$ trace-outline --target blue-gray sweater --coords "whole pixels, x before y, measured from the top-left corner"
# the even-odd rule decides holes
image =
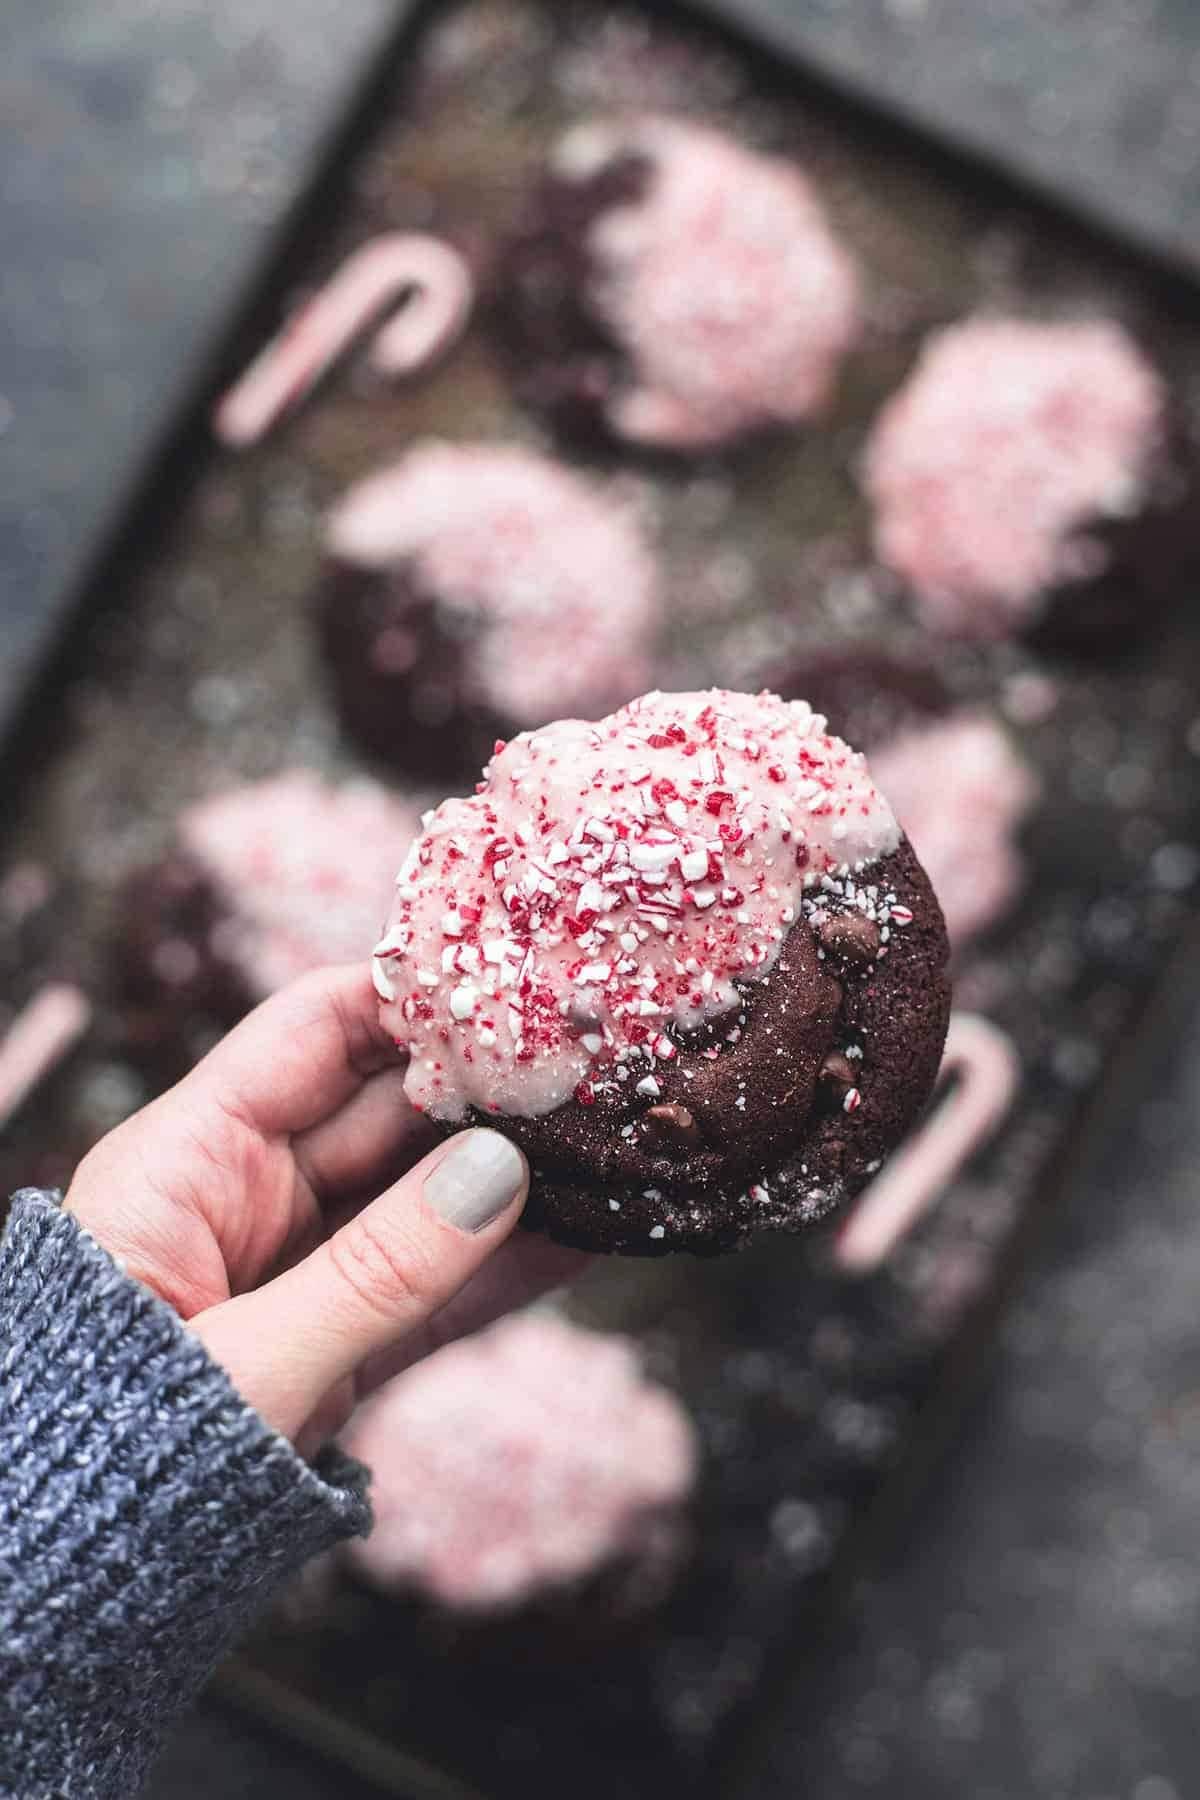
[[[364,1470],[330,1451],[311,1467],[252,1411],[170,1308],[125,1274],[50,1196],[28,1190],[17,1197],[0,1249],[0,1795],[7,1800],[131,1800],[167,1728],[196,1692],[227,1645],[285,1576],[315,1552],[369,1527]]]

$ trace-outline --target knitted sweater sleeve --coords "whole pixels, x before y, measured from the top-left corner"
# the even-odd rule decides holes
[[[141,1784],[166,1728],[192,1698],[230,1641],[285,1575],[334,1541],[369,1528],[364,1470],[332,1451],[310,1466],[250,1409],[171,1309],[127,1275],[47,1194],[18,1194],[0,1249],[0,1795],[7,1800],[127,1800]]]

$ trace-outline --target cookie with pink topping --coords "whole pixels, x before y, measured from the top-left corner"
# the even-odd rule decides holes
[[[688,1546],[687,1513],[700,1462],[695,1428],[678,1398],[643,1373],[637,1347],[628,1339],[581,1328],[545,1310],[511,1317],[436,1354],[388,1385],[358,1414],[344,1437],[345,1448],[372,1470],[373,1532],[345,1547],[345,1562],[363,1582],[449,1621],[475,1626],[541,1613],[548,1620],[576,1601],[607,1626],[637,1615],[662,1597]]]
[[[928,1097],[939,1063],[948,1013],[945,922],[928,880],[864,762],[803,702],[719,691],[689,695],[649,694],[595,724],[570,719],[515,739],[494,757],[473,797],[443,803],[409,851],[373,967],[385,1025],[406,1058],[409,1097],[445,1131],[477,1120],[498,1124],[527,1151],[535,1176],[525,1220],[569,1244],[640,1254],[731,1249],[762,1228],[801,1228],[860,1190]]]
[[[132,876],[123,899],[122,982],[133,1009],[132,1028],[151,1049],[181,1039],[196,1020],[223,1027],[289,980],[323,965],[359,960],[364,940],[386,916],[398,861],[420,825],[417,807],[362,778],[335,787],[307,769],[295,769],[273,778],[228,789],[185,807],[177,820],[174,845],[162,859]]]
[[[343,720],[356,739],[395,766],[441,774],[472,771],[490,754],[495,741],[559,711],[590,715],[629,697],[644,687],[657,615],[657,564],[630,503],[613,491],[521,446],[428,441],[415,447],[399,463],[358,483],[332,512],[327,532],[328,570],[319,608],[323,645]]]
[[[861,333],[859,282],[853,261],[835,236],[810,181],[792,162],[754,152],[719,132],[680,118],[649,116],[581,123],[562,138],[504,261],[499,313],[525,399],[570,431],[603,434],[658,450],[696,453],[766,428],[800,424],[822,414],[831,398],[842,360]]]
[[[1082,644],[1131,630],[1177,584],[1181,560],[1194,560],[1200,547],[1195,515],[1192,461],[1162,377],[1121,327],[1104,321],[1046,323],[977,317],[930,337],[910,378],[883,409],[867,445],[862,472],[879,560],[900,579],[923,623],[941,634],[988,640],[1038,630]]]

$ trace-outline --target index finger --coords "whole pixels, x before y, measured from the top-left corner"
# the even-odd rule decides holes
[[[397,1050],[381,1023],[367,963],[315,971],[277,992],[239,1023],[180,1083],[182,1093],[214,1104],[250,1128],[267,1137],[289,1136],[318,1124],[347,1103],[371,1076],[398,1063]]]

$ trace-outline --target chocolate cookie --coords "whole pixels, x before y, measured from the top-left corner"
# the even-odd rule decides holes
[[[862,1188],[928,1097],[939,1063],[948,1010],[946,926],[928,881],[865,765],[804,703],[716,691],[694,695],[649,695],[595,725],[569,720],[517,739],[493,759],[474,797],[440,806],[411,850],[373,967],[386,1027],[409,1059],[409,1098],[445,1129],[476,1120],[497,1123],[527,1151],[535,1176],[525,1221],[570,1244],[639,1254],[730,1249],[763,1227],[800,1228]]]
[[[901,580],[923,624],[944,635],[988,639],[1023,633],[1062,647],[1103,647],[1141,631],[1200,549],[1192,449],[1179,425],[1164,381],[1129,337],[1113,323],[1043,323],[976,318],[931,337],[910,379],[884,408],[868,443],[863,466],[864,488],[874,510],[874,541],[879,560]]]
[[[823,412],[843,357],[861,332],[857,274],[804,174],[789,162],[756,154],[720,133],[674,117],[582,123],[562,139],[503,260],[497,314],[523,398],[574,436],[604,435],[662,450],[695,453],[767,427],[798,424]]]
[[[364,937],[387,912],[396,865],[420,825],[416,806],[363,779],[332,787],[307,770],[298,770],[226,791],[187,807],[178,818],[175,844],[159,861],[132,874],[124,892],[119,953],[129,1036],[148,1055],[186,1062],[214,1031],[225,1028],[286,981],[325,964],[357,960]]]
[[[658,570],[629,505],[611,491],[519,446],[429,444],[418,445],[399,464],[358,484],[337,507],[328,526],[328,569],[320,600],[320,630],[342,720],[359,742],[394,766],[446,778],[478,769],[498,738],[543,720],[550,708],[587,715],[633,695],[645,683],[649,643],[656,625]]]

